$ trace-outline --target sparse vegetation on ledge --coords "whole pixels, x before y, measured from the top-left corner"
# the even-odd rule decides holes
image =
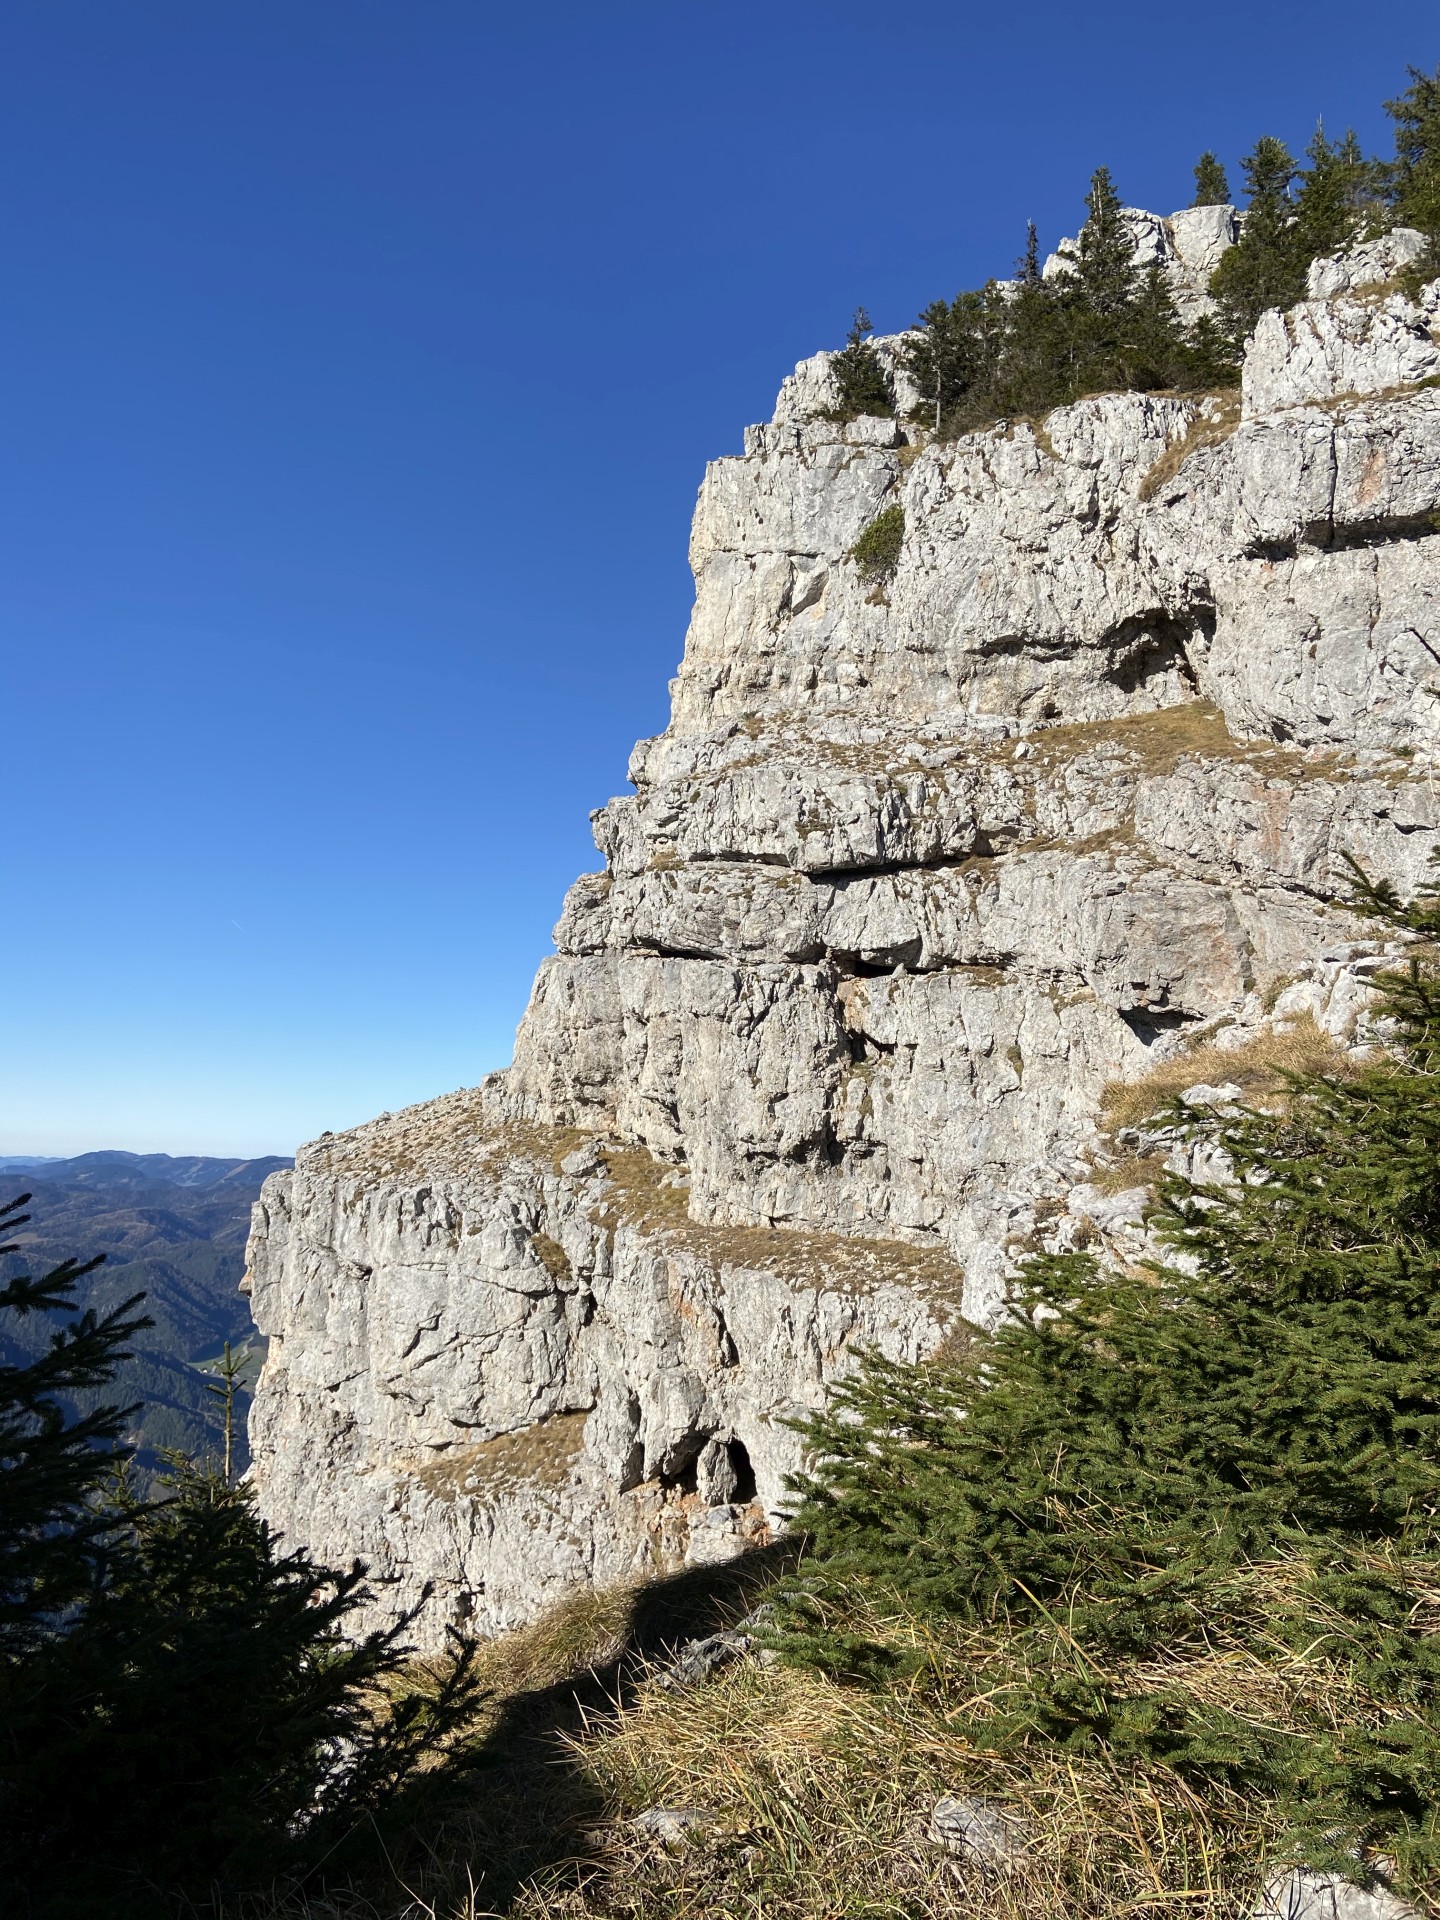
[[[883,509],[863,530],[849,551],[849,556],[855,563],[862,580],[872,584],[889,578],[897,567],[903,542],[905,524],[903,507],[896,503]]]
[[[1237,1085],[1245,1102],[1262,1108],[1279,1107],[1297,1079],[1306,1080],[1322,1075],[1349,1080],[1362,1070],[1359,1063],[1318,1026],[1311,1015],[1301,1015],[1279,1024],[1245,1045],[1227,1049],[1212,1042],[1183,1051],[1162,1062],[1140,1080],[1109,1083],[1102,1098],[1101,1119],[1109,1129],[1135,1127],[1170,1105],[1185,1089],[1201,1083]]]

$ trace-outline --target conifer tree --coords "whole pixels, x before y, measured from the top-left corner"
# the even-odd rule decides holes
[[[1133,298],[1135,278],[1134,245],[1123,215],[1123,208],[1108,168],[1100,167],[1094,172],[1086,198],[1087,216],[1079,238],[1073,279],[1082,304],[1097,316],[1122,312]]]
[[[1244,340],[1266,308],[1290,306],[1304,297],[1307,260],[1297,226],[1291,191],[1297,172],[1295,161],[1283,141],[1264,136],[1242,163],[1247,189],[1246,217],[1240,240],[1223,255],[1212,277],[1210,286],[1235,341]]]
[[[1042,272],[1039,249],[1038,230],[1035,222],[1031,219],[1027,224],[1027,237],[1024,251],[1016,263],[1016,284],[1023,289],[1033,288],[1042,282]]]
[[[856,309],[847,337],[846,347],[833,357],[831,366],[839,391],[839,404],[832,412],[832,417],[844,421],[866,415],[892,416],[895,405],[893,383],[879,355],[868,339],[873,327],[864,306]]]
[[[953,301],[935,300],[921,313],[917,338],[904,343],[901,360],[922,397],[921,419],[957,433],[991,416],[992,392],[1008,326],[1004,300],[992,283],[983,290],[959,293]]]
[[[107,1384],[128,1352],[132,1337],[152,1323],[136,1311],[143,1296],[136,1294],[103,1316],[89,1309],[56,1332],[47,1350],[28,1364],[0,1364],[0,1663],[21,1662],[52,1634],[54,1621],[87,1597],[100,1582],[118,1518],[99,1496],[132,1453],[121,1438],[135,1405],[101,1404],[80,1418],[66,1412],[68,1395]],[[103,1263],[103,1255],[82,1264],[71,1259],[41,1277],[18,1276],[0,1288],[0,1313],[53,1315],[73,1311],[76,1283]],[[0,1208],[0,1232],[13,1232],[28,1222],[28,1193]],[[13,1240],[0,1247],[0,1256],[19,1252]]]
[[[1426,234],[1431,246],[1426,272],[1440,271],[1440,66],[1432,76],[1410,68],[1411,87],[1385,107],[1394,124],[1396,159],[1391,171],[1393,208],[1397,220]]]
[[[434,1677],[407,1678],[409,1616],[387,1630],[352,1638],[353,1617],[368,1597],[360,1564],[341,1574],[282,1549],[255,1511],[251,1491],[175,1459],[157,1501],[137,1501],[120,1475],[129,1453],[120,1438],[133,1407],[105,1404],[82,1416],[68,1409],[68,1394],[105,1388],[143,1325],[137,1296],[102,1318],[92,1310],[71,1318],[36,1361],[0,1367],[0,1854],[5,1859],[7,1914],[152,1914],[165,1895],[260,1883],[330,1856],[406,1788],[422,1762],[445,1747],[474,1705],[473,1650],[463,1645]],[[0,1314],[74,1313],[73,1287],[99,1260],[14,1279],[0,1289]],[[23,1223],[15,1203],[0,1213],[11,1228]]]
[[[1307,149],[1307,167],[1301,174],[1295,205],[1295,237],[1306,266],[1319,255],[1339,252],[1359,238],[1379,208],[1378,168],[1365,157],[1353,129],[1338,143],[1330,142],[1320,126]]]
[[[1223,165],[1212,151],[1207,150],[1200,157],[1194,169],[1195,193],[1191,205],[1195,207],[1230,204],[1230,194],[1228,181]]]

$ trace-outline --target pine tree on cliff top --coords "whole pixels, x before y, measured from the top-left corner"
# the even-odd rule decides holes
[[[1098,314],[1113,314],[1125,308],[1133,297],[1135,277],[1134,245],[1123,215],[1123,208],[1108,168],[1100,167],[1094,172],[1086,198],[1087,218],[1079,236],[1073,276],[1074,287],[1086,307]]]
[[[1223,165],[1212,151],[1207,151],[1200,156],[1194,170],[1195,192],[1191,205],[1197,207],[1230,204],[1230,194],[1228,181]]]
[[[835,419],[845,421],[867,415],[889,416],[894,413],[895,404],[893,382],[878,353],[869,339],[873,324],[863,306],[856,309],[847,337],[847,346],[832,358],[831,367],[839,392],[839,403],[831,412]]]
[[[1420,230],[1430,240],[1429,272],[1440,270],[1440,66],[1432,76],[1410,68],[1411,87],[1385,106],[1395,126],[1396,161],[1392,170],[1394,212],[1400,222]]]
[[[1329,140],[1320,126],[1307,149],[1307,166],[1302,175],[1295,205],[1297,235],[1307,262],[1321,255],[1339,252],[1361,237],[1367,226],[1379,218],[1381,168],[1365,156],[1352,129],[1338,143]]]
[[[1197,1790],[1258,1796],[1280,1810],[1299,1856],[1357,1872],[1355,1846],[1394,1855],[1413,1884],[1433,1884],[1440,1865],[1440,1359],[1440,979],[1417,964],[1380,983],[1393,1047],[1350,1076],[1295,1079],[1284,1113],[1209,1118],[1177,1109],[1175,1123],[1214,1134],[1232,1158],[1235,1180],[1203,1187],[1169,1179],[1158,1220],[1179,1258],[1117,1273],[1080,1254],[1039,1258],[1027,1269],[1025,1302],[960,1365],[909,1367],[873,1360],[808,1428],[813,1468],[796,1484],[811,1554],[788,1598],[791,1656],[872,1678],[905,1668],[907,1655],[867,1622],[900,1611],[997,1641],[996,1670],[960,1684],[976,1702],[969,1737],[986,1750],[1039,1740],[1172,1767]],[[1440,900],[1407,907],[1361,880],[1365,907],[1392,926],[1440,936]],[[1185,1677],[1213,1657],[1272,1697],[1260,1715]]]
[[[1225,253],[1212,275],[1210,288],[1235,339],[1244,339],[1265,309],[1292,305],[1304,296],[1306,260],[1297,228],[1291,190],[1298,172],[1294,158],[1281,140],[1263,136],[1242,163],[1247,192],[1246,220],[1239,241]]]

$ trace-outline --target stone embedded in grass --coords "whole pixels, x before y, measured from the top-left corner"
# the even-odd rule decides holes
[[[699,1684],[716,1671],[750,1652],[754,1642],[747,1633],[726,1630],[707,1637],[686,1642],[672,1661],[655,1676],[654,1684],[666,1690],[678,1690]]]
[[[708,1810],[690,1807],[657,1807],[644,1810],[630,1821],[631,1827],[666,1847],[677,1847],[692,1843],[717,1824],[717,1816]]]
[[[1238,1084],[1228,1081],[1217,1085],[1200,1081],[1182,1090],[1179,1097],[1187,1106],[1195,1108],[1224,1108],[1234,1106],[1243,1099],[1243,1091]]]
[[[927,1838],[950,1853],[992,1867],[1010,1867],[1029,1847],[1029,1831],[1025,1821],[982,1798],[942,1796],[936,1803],[930,1817]]]
[[[1366,1889],[1338,1875],[1301,1868],[1282,1871],[1268,1879],[1251,1920],[1420,1920],[1418,1910],[1382,1885]]]

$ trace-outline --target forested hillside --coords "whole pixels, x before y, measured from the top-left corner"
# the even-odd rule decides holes
[[[0,1261],[0,1283],[27,1265],[44,1268],[72,1255],[84,1261],[102,1252],[106,1263],[80,1283],[80,1304],[106,1310],[141,1290],[153,1326],[136,1337],[136,1359],[126,1369],[126,1392],[144,1402],[132,1429],[142,1473],[152,1470],[161,1451],[176,1449],[197,1460],[221,1447],[223,1414],[204,1368],[230,1343],[254,1356],[245,1376],[251,1384],[262,1353],[245,1298],[239,1291],[251,1205],[266,1174],[289,1163],[277,1157],[251,1160],[113,1152],[29,1163],[12,1157],[3,1167],[7,1196],[30,1191],[30,1223],[16,1235],[23,1252]],[[20,1321],[0,1336],[0,1359],[13,1363],[41,1349],[50,1330],[38,1320]],[[240,1464],[245,1461],[243,1416],[239,1423]]]

